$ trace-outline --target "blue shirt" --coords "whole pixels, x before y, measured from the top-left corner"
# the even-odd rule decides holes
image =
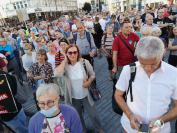
[[[5,51],[10,53],[10,56],[6,56],[8,60],[10,60],[14,58],[14,55],[12,46],[10,44],[6,44],[6,46],[4,46],[0,45],[0,51],[6,52]],[[3,54],[5,54],[4,52]]]

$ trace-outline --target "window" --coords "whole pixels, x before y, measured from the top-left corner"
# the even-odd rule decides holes
[[[17,9],[16,5],[14,5],[14,9]]]
[[[27,4],[25,4],[25,8],[27,8]]]
[[[24,7],[21,3],[21,8],[23,8]]]

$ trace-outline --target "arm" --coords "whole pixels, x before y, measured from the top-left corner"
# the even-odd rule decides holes
[[[116,101],[120,107],[121,108],[128,118],[130,121],[130,118],[133,113],[132,112],[127,105],[123,97],[124,92],[119,90],[118,88],[115,92],[114,98],[115,96]]]
[[[115,74],[117,71],[117,58],[118,52],[117,51],[113,51],[113,58],[112,56],[113,64],[113,68],[112,70]]]
[[[168,47],[169,50],[177,50],[177,44],[176,46],[172,46],[172,44],[173,43],[169,42]]]
[[[95,54],[96,52],[96,48],[95,43],[93,37],[91,33],[88,34],[90,34],[91,44],[91,53]]]
[[[177,100],[173,100],[174,102],[173,101],[174,105],[173,108],[167,113],[161,117],[160,118],[161,121],[165,123],[170,121],[176,118],[177,118]]]
[[[65,57],[65,58],[61,63],[61,64],[56,67],[54,73],[54,74],[56,77],[60,77],[60,76],[64,75],[65,69],[66,63],[67,65],[67,57]]]

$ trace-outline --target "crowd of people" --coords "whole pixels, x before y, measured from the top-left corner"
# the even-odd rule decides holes
[[[83,15],[77,15],[73,17],[62,16],[56,20],[51,21],[29,22],[25,27],[21,25],[14,27],[2,28],[0,32],[0,75],[5,74],[9,83],[9,87],[0,89],[11,89],[14,103],[17,108],[15,112],[5,113],[0,113],[0,122],[14,132],[20,133],[91,133],[87,128],[84,117],[85,110],[93,125],[95,133],[106,133],[103,127],[94,103],[93,97],[90,93],[89,88],[93,82],[96,82],[96,76],[94,70],[94,58],[107,58],[109,77],[105,77],[112,81],[116,79],[116,84],[115,99],[118,105],[123,111],[121,122],[124,133],[135,133],[138,131],[147,132],[145,126],[153,133],[171,133],[170,121],[177,118],[177,17],[177,7],[169,8],[165,5],[160,5],[155,14],[150,7],[146,7],[144,12],[135,11],[119,13],[110,15],[109,13],[99,13]],[[32,93],[35,105],[38,110],[30,116],[27,115],[16,95],[20,85],[24,89],[27,85]],[[132,89],[129,93],[130,75],[131,71],[129,64],[136,62],[136,72],[135,79],[132,83]],[[126,101],[124,97],[125,92],[127,96]],[[173,106],[169,108],[172,103],[173,100]]]

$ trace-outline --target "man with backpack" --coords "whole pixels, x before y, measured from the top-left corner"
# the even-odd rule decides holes
[[[132,67],[128,65],[124,67],[122,71],[119,79],[116,85],[115,99],[119,106],[123,111],[123,115],[121,118],[121,123],[125,133],[149,132],[152,133],[171,133],[170,121],[177,117],[177,69],[162,61],[163,55],[165,51],[164,46],[162,40],[156,37],[148,36],[150,37],[145,37],[141,39],[138,43],[136,47],[135,54],[138,60],[135,64],[137,65],[133,69],[135,69],[134,80],[132,81]],[[173,99],[174,106],[172,108],[168,108],[171,103]]]
[[[81,22],[80,22],[76,24],[78,31],[77,33],[73,35],[75,41],[77,46],[78,46],[81,54],[82,58],[87,59],[93,66],[93,58],[96,54],[96,48],[93,37],[91,33],[86,31],[83,23]]]

